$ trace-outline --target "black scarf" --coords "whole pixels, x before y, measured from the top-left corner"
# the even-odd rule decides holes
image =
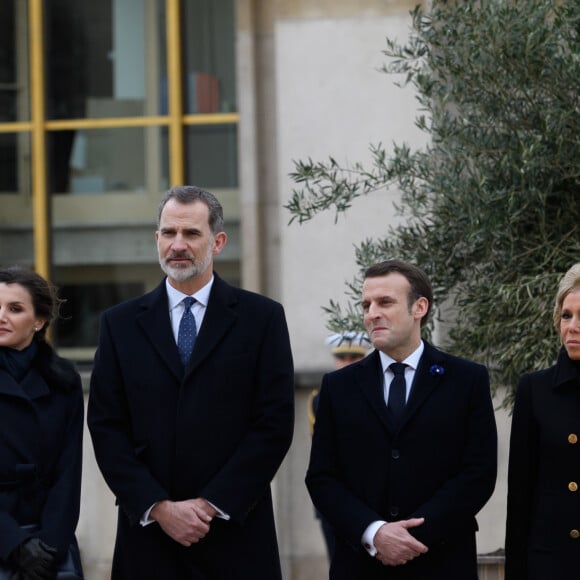
[[[0,368],[4,370],[14,378],[18,383],[23,379],[31,368],[38,349],[37,343],[33,341],[29,346],[21,350],[18,350],[7,347],[0,347]]]

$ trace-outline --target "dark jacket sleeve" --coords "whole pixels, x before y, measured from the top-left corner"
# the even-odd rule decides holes
[[[294,425],[294,398],[293,365],[288,331],[282,306],[275,304],[265,316],[269,317],[260,341],[259,369],[254,387],[254,396],[251,415],[247,429],[231,457],[203,488],[200,494],[241,523],[259,499],[263,497],[291,444]]]
[[[54,470],[54,474],[41,517],[41,530],[40,537],[44,542],[58,550],[59,556],[63,557],[73,539],[80,512],[80,505],[82,466],[82,449],[84,418],[84,401],[80,375],[77,379],[74,389],[67,394],[69,405],[68,424],[65,432],[61,454]]]
[[[538,442],[538,435],[537,426],[533,418],[532,391],[529,375],[524,375],[521,379],[517,389],[513,413],[511,430],[508,473],[508,487],[506,533],[506,555],[505,568],[506,580],[524,580],[528,577],[527,568],[527,549],[530,531],[532,507],[532,491],[537,478],[537,464],[536,453]]]
[[[497,472],[497,431],[487,369],[480,365],[471,365],[471,392],[467,415],[463,418],[457,417],[458,422],[463,420],[465,424],[464,439],[456,474],[450,478],[434,493],[430,499],[419,507],[410,517],[425,517],[424,524],[411,530],[412,535],[428,546],[432,546],[442,543],[462,529],[468,529],[475,517],[491,496],[495,487]]]
[[[306,476],[306,483],[314,504],[331,524],[341,537],[345,538],[355,550],[362,550],[361,540],[366,527],[374,521],[384,519],[380,513],[361,498],[347,483],[345,473],[351,467],[342,465],[338,434],[343,429],[337,416],[335,401],[329,396],[333,385],[328,374],[323,377],[318,401],[309,466]],[[366,478],[369,474],[361,473],[360,479]]]
[[[129,518],[132,524],[137,524],[144,513],[156,502],[170,498],[169,493],[154,477],[145,463],[140,461],[130,431],[130,414],[125,397],[121,363],[115,348],[107,313],[101,316],[99,343],[95,356],[91,380],[87,418],[97,461],[105,479]]]
[[[28,534],[21,529],[17,521],[6,511],[0,511],[0,560],[7,560],[14,549],[28,537]]]

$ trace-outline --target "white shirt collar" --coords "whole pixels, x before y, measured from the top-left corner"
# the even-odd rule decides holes
[[[417,369],[419,362],[424,350],[424,342],[421,340],[419,347],[405,359],[402,362],[410,367],[414,371]],[[387,371],[391,363],[397,362],[392,358],[388,355],[379,350],[379,354],[383,371],[383,373]]]
[[[166,279],[166,287],[169,305],[169,310],[171,311],[182,302],[184,298],[189,296],[172,287],[167,278]],[[211,290],[214,280],[213,274],[210,281],[204,286],[192,295],[203,307],[207,307]]]

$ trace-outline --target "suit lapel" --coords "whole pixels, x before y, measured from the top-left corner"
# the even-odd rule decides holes
[[[434,365],[443,368],[444,355],[439,351],[424,341],[425,347],[424,351],[415,374],[409,398],[403,415],[401,428],[423,404],[433,391],[443,380],[443,376],[430,372]]]
[[[237,315],[233,308],[237,302],[237,297],[230,286],[215,274],[215,276],[202,326],[196,340],[191,359],[186,370],[185,376],[189,375],[214,349],[237,319]],[[137,316],[137,321],[150,342],[171,370],[181,381],[184,377],[183,369],[171,327],[167,294],[165,286],[165,279],[161,284],[151,292],[144,296],[140,305],[142,310]]]
[[[207,358],[238,318],[237,314],[233,308],[237,302],[237,298],[231,287],[214,273],[214,280],[202,326],[196,340],[192,356],[186,371],[186,376],[194,371],[202,361]]]
[[[358,386],[376,414],[389,432],[395,432],[395,427],[387,410],[384,395],[384,378],[379,354],[376,349],[364,359],[360,366],[361,371],[358,376]]]
[[[361,371],[358,378],[360,389],[381,421],[391,434],[401,430],[410,419],[421,407],[444,378],[440,375],[432,374],[430,370],[435,364],[444,368],[444,355],[425,341],[425,348],[414,377],[409,398],[398,429],[388,412],[384,398],[384,379],[379,354],[376,350],[367,357],[361,365]]]
[[[137,316],[137,322],[153,347],[158,353],[177,378],[181,379],[183,371],[177,348],[171,327],[167,294],[165,286],[165,280],[158,287],[148,294],[144,295],[140,305],[142,310]]]

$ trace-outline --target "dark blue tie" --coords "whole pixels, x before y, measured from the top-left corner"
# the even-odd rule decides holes
[[[390,364],[389,367],[394,374],[394,376],[390,384],[388,400],[388,408],[397,422],[400,419],[403,413],[406,402],[406,391],[405,370],[407,365],[403,363],[399,363],[395,362]]]
[[[191,307],[196,300],[192,297],[187,297],[183,300],[184,310],[179,327],[177,344],[179,353],[183,364],[186,365],[191,356],[197,335],[197,331],[195,319],[191,311]]]

